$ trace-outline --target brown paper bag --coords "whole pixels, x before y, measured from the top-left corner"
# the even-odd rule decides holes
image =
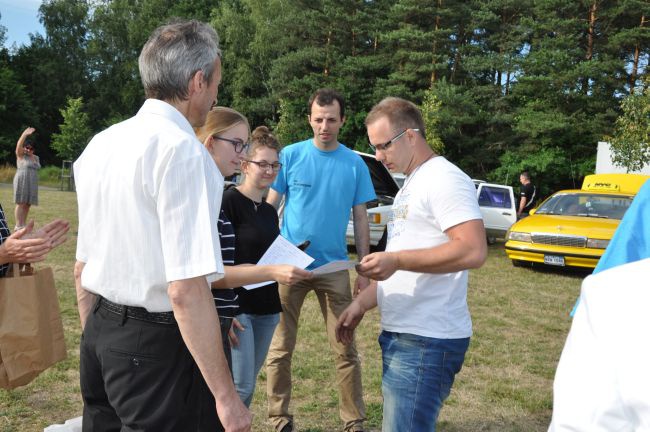
[[[23,273],[18,272],[18,264],[13,264],[13,274],[0,279],[0,388],[13,388],[27,384],[47,368],[66,357],[66,351],[58,300],[51,267],[34,271],[29,265]]]

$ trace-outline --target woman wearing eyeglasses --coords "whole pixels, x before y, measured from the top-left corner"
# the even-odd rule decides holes
[[[31,205],[38,205],[38,177],[37,170],[41,168],[39,157],[34,152],[34,147],[28,137],[36,131],[33,127],[28,127],[23,132],[18,140],[15,152],[17,159],[17,170],[13,180],[14,192],[14,201],[16,204],[15,212],[16,226],[15,231],[25,226],[27,218]]]
[[[251,180],[246,179],[241,187],[245,190],[258,191],[259,195],[254,195],[256,205],[248,201],[249,206],[259,211],[265,216],[257,222],[248,219],[246,213],[238,211],[238,206],[229,200],[231,190],[224,193],[218,226],[225,273],[223,278],[211,284],[212,291],[219,314],[224,348],[229,365],[233,368],[230,345],[228,334],[231,328],[233,319],[238,312],[238,295],[232,288],[272,280],[287,284],[292,284],[312,276],[310,272],[288,265],[275,265],[253,266],[278,235],[278,220],[276,211],[268,212],[268,203],[262,208],[260,201],[265,189],[253,180],[256,176],[251,172]],[[243,160],[250,159],[248,152],[250,129],[247,119],[237,111],[223,107],[216,107],[209,112],[204,126],[196,130],[197,137],[202,141],[224,177],[232,176],[241,165]],[[244,169],[244,173],[249,173],[248,164]],[[277,148],[274,152],[277,164]],[[273,171],[271,182],[277,172]],[[233,343],[239,342],[234,338]],[[268,289],[262,286],[261,290]]]
[[[265,126],[260,126],[253,132],[251,145],[241,165],[241,170],[244,175],[243,183],[236,187],[225,191],[223,199],[223,209],[233,222],[236,235],[235,264],[256,263],[279,234],[279,224],[277,210],[263,199],[274,180],[281,166],[279,159],[280,144]],[[279,321],[279,314],[282,310],[278,290],[278,284],[276,282],[251,290],[240,288],[234,289],[239,297],[240,310],[236,318],[239,325],[233,328],[235,335],[232,351],[233,361],[233,376],[236,388],[243,402],[249,407],[253,397],[258,373],[266,358],[274,331]],[[301,269],[300,273],[306,276],[310,273]],[[275,277],[272,279],[282,282],[282,278]]]
[[[202,141],[218,168],[223,177],[230,177],[240,168],[242,153],[248,144],[250,129],[247,119],[237,111],[223,107],[215,107],[208,114],[204,126],[195,130],[198,139]],[[219,316],[223,346],[228,365],[232,371],[231,353],[228,335],[232,326],[232,321],[237,313],[238,305],[237,296],[232,288],[238,285],[224,285],[224,279],[212,284],[212,293]],[[235,234],[231,223],[225,215],[222,208],[219,217],[218,226],[223,266],[234,266],[235,246]]]

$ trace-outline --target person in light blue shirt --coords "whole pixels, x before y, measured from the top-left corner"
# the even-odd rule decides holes
[[[345,120],[345,106],[343,98],[333,89],[319,89],[309,99],[309,122],[314,134],[313,138],[286,147],[281,153],[280,159],[282,167],[268,194],[268,202],[277,208],[283,197],[285,201],[281,234],[295,244],[310,241],[306,252],[315,259],[309,269],[340,260],[347,260],[346,230],[351,210],[353,215],[356,250],[360,260],[369,252],[369,231],[366,203],[376,198],[368,169],[360,156],[338,142],[338,134]],[[291,392],[291,357],[295,347],[300,311],[306,295],[313,290],[318,298],[326,325],[330,346],[335,351],[340,413],[346,431],[363,431],[365,408],[362,397],[361,375],[359,358],[354,344],[346,346],[336,341],[335,328],[338,316],[351,303],[352,295],[348,270],[315,277],[291,286],[280,285],[279,290],[283,311],[267,357],[267,379],[269,402],[269,416],[277,432],[290,432],[294,430],[293,419],[288,410]],[[355,292],[362,290],[370,284],[366,277],[356,276]]]
[[[315,145],[313,138],[290,146],[283,150],[281,157],[284,168],[273,185],[273,189],[285,195],[285,203],[282,225],[282,235],[296,244],[310,239],[309,253],[315,260],[309,268],[315,268],[329,262],[348,259],[345,232],[348,224],[350,209],[359,206],[365,212],[365,202],[375,198],[374,191],[365,162],[354,152],[342,145],[331,151],[322,150]]]

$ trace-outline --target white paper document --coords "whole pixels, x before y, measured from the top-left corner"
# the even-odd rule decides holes
[[[281,264],[292,265],[304,269],[312,263],[314,259],[298,248],[282,236],[278,235],[278,236],[257,263],[257,265],[266,265]],[[264,282],[258,283],[243,286],[247,289],[252,289],[267,285],[274,283],[274,281],[268,281]]]
[[[321,275],[354,268],[357,263],[359,262],[355,261],[342,260],[330,262],[312,270],[313,275]]]

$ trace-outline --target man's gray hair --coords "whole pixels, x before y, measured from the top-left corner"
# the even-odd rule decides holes
[[[191,79],[198,71],[202,71],[209,85],[213,77],[215,60],[221,56],[218,36],[215,30],[210,26],[196,20],[185,21],[177,20],[168,24],[158,27],[152,34],[144,46],[139,57],[139,69],[146,97],[169,101],[182,101],[188,99],[188,86]]]

